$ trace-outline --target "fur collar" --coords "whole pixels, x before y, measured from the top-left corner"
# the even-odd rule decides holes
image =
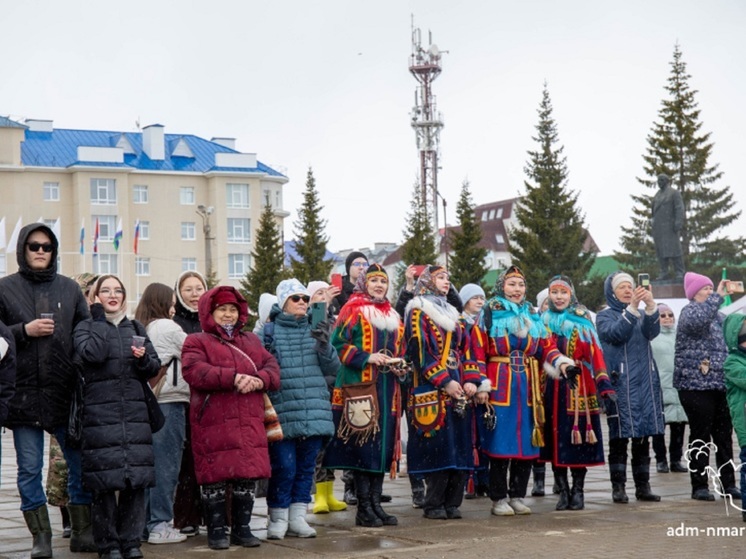
[[[452,332],[455,330],[459,319],[459,314],[457,309],[446,302],[437,301],[437,303],[431,300],[432,296],[415,296],[407,305],[405,314],[407,315],[414,309],[419,309],[428,316],[440,327],[447,331]]]
[[[367,305],[362,305],[359,309],[364,318],[376,329],[394,332],[399,329],[401,322],[400,318],[397,312],[390,306],[386,309],[381,309],[372,304]]]

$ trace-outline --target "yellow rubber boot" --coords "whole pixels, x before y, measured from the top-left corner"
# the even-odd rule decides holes
[[[344,502],[336,499],[333,494],[333,481],[329,481],[324,484],[327,488],[326,499],[329,511],[334,512],[343,511],[347,509],[347,504]]]
[[[326,488],[331,482],[316,482],[316,492],[314,496],[314,501],[313,514],[322,514],[329,513],[330,509],[327,500],[328,489]]]

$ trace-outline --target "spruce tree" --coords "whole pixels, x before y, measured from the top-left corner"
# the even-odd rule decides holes
[[[438,258],[438,253],[431,221],[430,206],[427,202],[422,200],[419,185],[415,184],[410,205],[410,210],[406,217],[406,225],[403,232],[404,238],[401,255],[402,259],[397,272],[395,291],[405,284],[404,273],[407,266],[411,264],[421,265],[428,264],[435,264]]]
[[[468,283],[473,283],[484,286],[483,279],[488,271],[485,261],[488,252],[486,248],[478,246],[482,239],[482,232],[480,224],[476,218],[468,181],[464,181],[457,207],[457,216],[460,230],[452,230],[447,233],[450,239],[450,247],[453,252],[450,257],[449,268],[451,282],[456,286],[460,287]]]
[[[299,259],[294,259],[291,255],[291,275],[305,285],[310,281],[327,279],[333,265],[333,260],[325,258],[327,250],[328,237],[325,233],[326,220],[321,218],[321,212],[323,208],[320,203],[312,170],[309,166],[303,201],[299,211],[298,220],[294,223],[295,249]]]
[[[584,300],[586,282],[595,258],[594,254],[583,250],[587,234],[584,224],[584,218],[577,206],[577,194],[567,188],[568,169],[563,146],[559,145],[558,132],[546,83],[538,111],[539,121],[536,127],[537,135],[531,138],[538,144],[536,151],[528,151],[529,159],[523,170],[528,180],[524,181],[526,193],[519,201],[516,208],[517,227],[511,231],[509,249],[513,263],[521,267],[527,278],[528,288],[527,296],[532,298],[547,285],[548,279],[557,274],[565,274],[574,282],[580,301]]]
[[[635,205],[631,226],[623,229],[622,245],[623,252],[614,255],[627,269],[659,272],[648,221],[657,184],[657,176],[663,172],[671,178],[672,186],[680,190],[685,208],[685,220],[681,238],[685,269],[699,272],[714,278],[719,277],[722,266],[739,263],[746,241],[743,237],[730,239],[717,235],[721,230],[739,218],[741,212],[734,209],[734,198],[729,186],[720,187],[715,184],[724,176],[716,164],[710,164],[713,146],[710,133],[701,131],[700,111],[695,96],[697,91],[690,88],[688,73],[678,43],[674,50],[671,72],[665,89],[669,95],[663,102],[648,138],[643,168],[644,177],[636,179],[652,193],[632,196]]]
[[[240,284],[241,291],[246,298],[250,309],[257,312],[259,299],[262,293],[275,293],[278,283],[285,277],[283,244],[279,226],[268,197],[259,220],[259,226],[256,232],[253,252],[251,253],[252,267],[245,275]]]

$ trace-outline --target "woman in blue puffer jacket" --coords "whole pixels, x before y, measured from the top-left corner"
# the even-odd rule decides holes
[[[649,501],[659,501],[660,497],[651,492],[649,482],[649,437],[664,433],[664,423],[662,395],[658,372],[652,353],[650,342],[660,331],[659,312],[650,290],[640,287],[635,288],[633,277],[623,272],[614,272],[606,279],[604,287],[608,308],[598,313],[596,321],[597,330],[612,383],[618,399],[615,406],[614,401],[607,402],[607,420],[609,431],[609,464],[613,501],[617,503],[628,503],[628,498],[625,490],[628,441],[632,440],[632,471],[636,489],[635,495],[638,500]],[[644,309],[639,308],[640,303],[644,303]]]
[[[276,358],[280,366],[281,390],[269,394],[283,429],[283,441],[271,443],[269,448],[272,471],[267,496],[269,518],[267,539],[282,539],[285,535],[306,538],[316,536],[316,532],[305,520],[307,506],[310,502],[316,458],[326,438],[335,434],[328,388],[325,375],[335,376],[341,364],[337,352],[329,342],[329,325],[323,321],[312,331],[308,314],[309,292],[296,278],[281,281],[277,288],[278,303],[274,305],[270,313],[270,322],[264,327],[264,341],[267,348]]]
[[[716,462],[724,492],[740,500],[741,494],[736,485],[732,459],[732,424],[727,402],[723,366],[728,353],[722,329],[724,318],[718,310],[725,294],[726,282],[721,280],[716,293],[712,281],[704,275],[688,272],[684,278],[684,289],[690,303],[682,309],[677,330],[673,384],[678,391],[680,400],[688,417],[690,426],[689,465],[693,500],[715,501],[714,495],[708,491],[708,478],[704,469],[709,463],[709,450],[707,445],[712,442],[716,447]]]

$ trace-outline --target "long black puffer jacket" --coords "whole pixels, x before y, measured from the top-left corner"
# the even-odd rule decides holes
[[[131,348],[133,335],[146,335],[144,326],[124,318],[118,325],[102,320],[86,320],[77,326],[74,333],[75,348],[82,361],[83,376],[85,380],[82,449],[83,484],[86,488],[93,491],[116,490],[125,489],[127,480],[135,488],[152,487],[155,481],[152,435],[144,393],[144,381],[158,373],[160,361],[149,339],[145,342],[146,352],[141,359],[134,358]]]
[[[4,421],[7,416],[8,410],[8,404],[15,393],[16,359],[15,342],[9,329],[0,320],[0,424]]]
[[[73,328],[80,322],[90,317],[88,306],[78,284],[73,280],[57,274],[58,241],[50,228],[39,222],[22,227],[17,241],[17,258],[19,272],[0,279],[0,319],[10,328],[16,343],[16,392],[9,405],[9,414],[3,425],[11,428],[15,426],[35,426],[51,432],[58,427],[67,425],[71,399],[77,373],[73,363],[74,349],[72,341]],[[28,237],[36,230],[43,230],[52,241],[53,248],[50,265],[46,269],[38,271],[31,269],[26,262],[25,249]],[[25,334],[24,325],[38,318],[42,312],[54,312],[55,330],[51,336],[39,337],[30,337]]]

